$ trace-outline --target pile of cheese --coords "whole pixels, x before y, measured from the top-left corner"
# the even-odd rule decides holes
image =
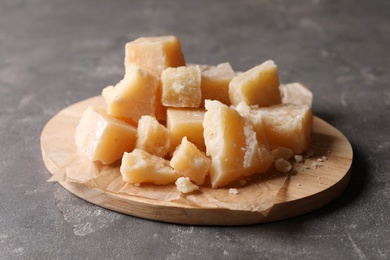
[[[214,188],[221,187],[256,173],[264,173],[273,165],[281,171],[287,172],[291,169],[290,158],[309,149],[312,124],[312,115],[310,106],[282,102],[277,66],[270,60],[241,73],[234,72],[229,63],[223,63],[217,66],[187,65],[182,53],[180,41],[174,36],[140,38],[126,44],[125,49],[125,76],[118,84],[104,88],[102,94],[106,103],[106,109],[91,106],[86,109],[77,127],[75,137],[77,146],[90,160],[108,164],[121,160],[120,172],[124,181],[138,185],[146,182],[161,185],[175,182],[178,189],[183,192],[190,192],[197,189],[207,181]]]

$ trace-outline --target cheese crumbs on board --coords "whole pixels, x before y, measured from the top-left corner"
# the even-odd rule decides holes
[[[141,37],[125,45],[125,76],[118,84],[104,88],[102,94],[107,108],[88,108],[79,123],[75,137],[78,148],[92,161],[99,161],[104,164],[110,164],[121,159],[120,172],[124,181],[138,186],[143,183],[152,183],[159,185],[175,183],[178,190],[183,193],[189,193],[199,189],[199,185],[209,185],[213,188],[221,188],[236,181],[243,186],[247,184],[248,176],[267,172],[274,163],[276,170],[287,173],[291,170],[290,157],[298,161],[309,148],[312,122],[311,102],[306,101],[293,104],[282,104],[282,92],[284,101],[289,100],[285,94],[290,89],[302,90],[301,85],[290,85],[280,88],[277,65],[270,59],[242,73],[235,72],[227,61],[216,66],[186,64],[179,39],[174,36],[159,36],[157,37]],[[238,189],[230,188],[229,194],[239,194]]]

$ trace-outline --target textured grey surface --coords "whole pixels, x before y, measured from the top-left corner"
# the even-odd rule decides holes
[[[0,6],[0,259],[255,259],[390,259],[390,173],[390,57],[390,4],[388,0],[366,1],[327,1],[323,0],[289,1],[285,0],[197,1],[120,1],[1,0]],[[344,133],[354,146],[354,159],[351,183],[341,197],[326,207],[306,215],[274,223],[240,227],[207,227],[172,225],[135,218],[102,209],[77,198],[55,183],[46,183],[49,175],[41,159],[39,137],[44,124],[60,110],[77,101],[99,94],[103,87],[118,82],[123,74],[124,43],[140,36],[174,34],[180,38],[187,62],[214,64],[229,61],[236,70],[245,70],[267,59],[272,59],[278,64],[281,82],[301,81],[311,88],[315,96],[313,109],[315,114],[326,120]]]

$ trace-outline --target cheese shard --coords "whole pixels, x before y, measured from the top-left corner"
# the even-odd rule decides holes
[[[227,63],[222,63],[216,66],[210,66],[205,68],[201,73],[201,79],[202,101],[201,106],[204,107],[204,100],[208,99],[213,100],[217,100],[229,106],[230,106],[229,91],[229,83],[236,75],[235,71],[231,67],[230,63],[226,62]]]
[[[266,139],[271,150],[281,147],[289,148],[296,154],[300,154],[310,149],[311,131],[312,131],[313,117],[310,107],[306,105],[282,104],[274,106],[252,109],[248,118],[251,123],[257,122],[261,118]]]
[[[110,164],[120,159],[124,152],[128,152],[133,150],[136,142],[137,130],[135,127],[125,123],[107,114],[104,109],[90,106],[84,112],[76,129],[75,139],[77,147],[92,161],[99,161],[104,164]]]
[[[169,36],[149,37],[142,37],[127,43],[125,47],[125,61],[124,61],[126,73],[133,63],[142,69],[150,72],[159,78],[163,70],[169,67],[177,67],[185,65],[185,59],[181,49],[181,45],[179,40],[177,37],[168,35]]]
[[[199,186],[196,185],[192,183],[190,179],[187,177],[179,177],[175,182],[178,191],[179,191],[182,193],[190,193],[194,191],[199,190]]]
[[[172,68],[168,68],[163,71],[161,76],[161,80],[162,94],[161,101],[164,106],[171,107],[191,107],[196,108],[200,106],[201,100],[201,74],[199,66],[189,66],[191,67],[181,66],[183,67]]]
[[[202,185],[209,171],[210,165],[210,159],[193,144],[184,137],[181,143],[174,152],[170,162],[171,167],[176,170],[178,174],[189,178],[190,180],[198,185]]]
[[[312,92],[305,86],[303,84],[296,82],[292,83],[290,83],[281,85],[280,88],[282,103],[290,103],[298,105],[301,105],[305,104],[309,106],[310,107],[312,106],[313,96]]]
[[[168,129],[164,126],[159,123],[155,117],[147,116],[142,116],[138,123],[137,134],[137,139],[136,148],[141,149],[151,154],[162,157],[166,156],[168,153],[170,145],[170,134]]]
[[[174,169],[171,168],[168,161],[158,156],[152,155],[142,150],[138,149],[134,149],[131,153],[124,153],[122,159],[122,163],[120,167],[120,171],[122,176],[122,179],[126,182],[137,184],[142,183],[154,183],[158,185],[164,185],[176,181],[179,176]]]
[[[240,102],[244,102],[249,105],[257,105],[261,107],[275,105],[281,103],[281,97],[279,87],[279,80],[277,67],[273,61],[269,60],[239,75],[232,79],[229,85],[229,95],[231,104],[237,106]]]
[[[107,105],[107,110],[109,114],[120,119],[133,124],[139,120],[142,115],[146,115],[155,116],[156,106],[156,97],[159,84],[158,78],[134,65],[129,65],[128,69],[124,77],[115,87],[109,86],[103,89],[102,93]]]
[[[206,151],[207,155],[211,156],[210,179],[213,188],[222,187],[244,176],[248,176],[258,172],[266,172],[272,164],[273,158],[265,145],[258,143],[255,132],[253,130],[252,125],[233,108],[227,106],[218,101],[205,100],[206,111],[203,124],[204,128],[204,136],[206,147]]]
[[[203,122],[205,110],[197,109],[189,109],[171,108],[167,108],[167,121],[166,125],[170,132],[170,154],[172,154],[175,149],[182,141],[183,137],[187,137],[188,141],[194,144],[201,151],[205,152],[206,150],[203,134]]]

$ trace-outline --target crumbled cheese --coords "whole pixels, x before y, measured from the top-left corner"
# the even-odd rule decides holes
[[[292,168],[292,166],[290,162],[284,159],[280,159],[282,158],[275,160],[275,168],[279,171],[285,173],[289,172]]]
[[[299,163],[303,162],[303,156],[301,155],[294,155],[294,158],[295,162]]]
[[[234,188],[230,188],[229,191],[229,193],[235,195],[239,194],[239,191],[238,190]]]
[[[189,193],[195,191],[199,189],[199,186],[196,185],[192,183],[188,177],[181,177],[177,179],[175,183],[178,190],[179,191],[182,193]]]

